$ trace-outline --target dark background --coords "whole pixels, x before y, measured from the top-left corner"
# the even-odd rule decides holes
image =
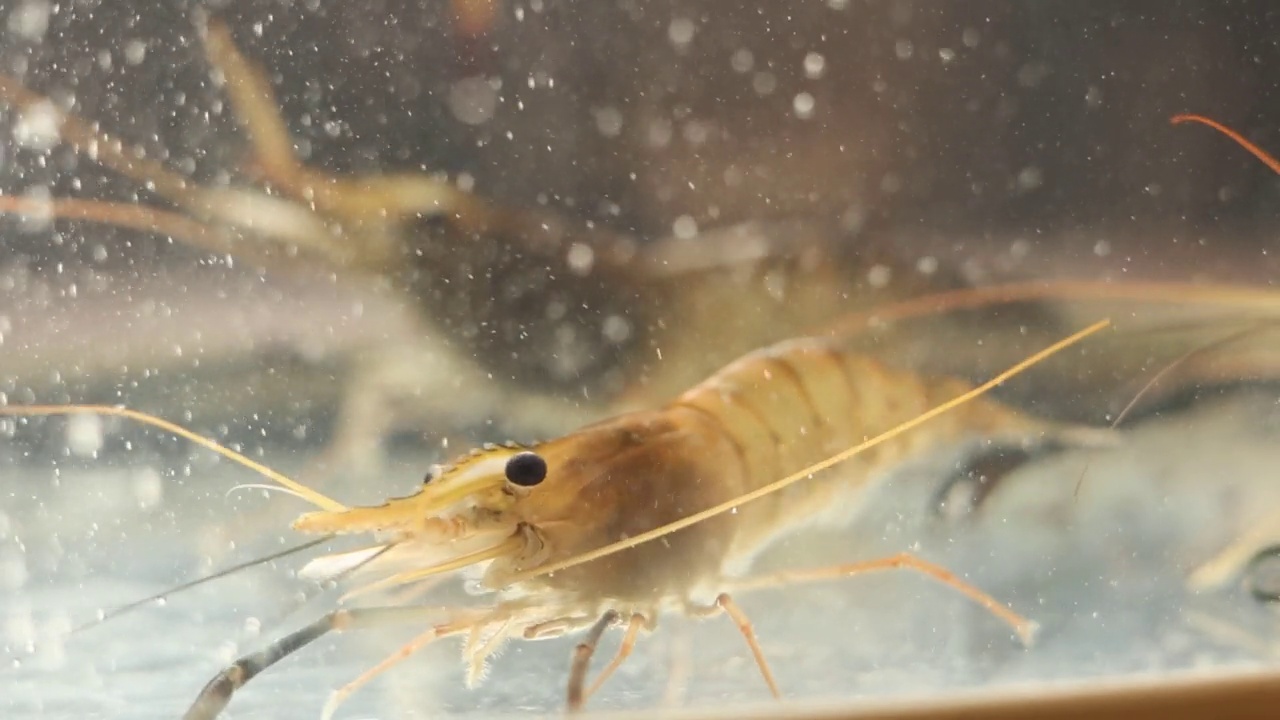
[[[498,1],[496,19],[481,38],[464,37],[444,0],[289,3],[256,0],[225,4],[240,47],[272,71],[291,127],[313,165],[340,172],[425,168],[472,175],[481,194],[521,203],[542,202],[650,237],[668,234],[675,219],[687,213],[702,227],[794,213],[875,219],[887,233],[898,227],[1047,233],[1117,222],[1135,228],[1173,223],[1218,234],[1272,223],[1278,182],[1265,167],[1205,128],[1169,127],[1168,116],[1185,111],[1212,114],[1268,148],[1279,149],[1280,12],[1272,2],[842,2]],[[74,95],[80,113],[209,179],[237,158],[234,121],[210,80],[192,20],[193,3],[62,2],[38,38],[16,33],[12,19],[0,45],[0,66],[42,91]],[[132,199],[135,191],[63,149],[43,160],[28,152],[6,153],[0,171],[3,188],[49,184],[56,194]],[[459,121],[449,109],[449,88],[474,75],[501,78],[500,101],[491,119],[476,126]],[[74,242],[52,249],[44,236],[10,236],[5,250],[44,260],[76,252]],[[791,103],[803,91],[816,99],[813,118],[797,119]],[[815,51],[826,61],[820,78],[805,78],[804,58]],[[601,112],[623,124],[610,138],[597,127]],[[743,48],[752,54],[751,70],[736,71],[731,60]],[[679,48],[670,35],[693,22],[692,42]],[[146,46],[141,62],[130,64],[129,44]],[[0,17],[12,17],[19,4],[5,2]],[[1250,232],[1235,242],[1261,242]],[[142,242],[140,254],[161,244]]]

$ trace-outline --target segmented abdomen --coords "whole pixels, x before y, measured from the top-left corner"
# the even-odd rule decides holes
[[[883,432],[965,392],[973,386],[956,378],[924,377],[913,372],[892,368],[874,357],[842,349],[836,344],[818,338],[784,342],[745,356],[678,398],[673,405],[712,419],[737,453],[737,462],[723,464],[725,490],[740,493],[759,488]],[[1047,425],[986,398],[978,398],[938,417],[835,468],[742,507],[728,563],[737,566],[788,530],[847,520],[861,500],[869,480],[912,455],[953,444],[968,436],[1029,436]]]

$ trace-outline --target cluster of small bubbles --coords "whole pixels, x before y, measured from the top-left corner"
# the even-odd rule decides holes
[[[803,61],[803,66],[806,77],[810,79],[820,79],[824,73],[826,64],[824,56],[819,53],[810,51],[806,54]]]
[[[688,240],[697,236],[698,232],[698,226],[696,220],[691,216],[686,214],[679,217],[673,222],[672,231],[676,238],[683,240]]]
[[[50,17],[54,10],[54,6],[44,0],[24,0],[18,7],[11,12],[8,18],[7,27],[10,32],[29,42],[38,42],[43,39],[48,29]]]
[[[800,92],[793,99],[793,109],[797,117],[801,119],[811,119],[814,113],[816,102],[814,96],[807,92]]]

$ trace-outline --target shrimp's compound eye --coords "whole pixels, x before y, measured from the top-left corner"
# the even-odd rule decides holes
[[[539,455],[533,452],[521,452],[510,457],[505,467],[505,475],[507,480],[516,486],[529,487],[535,486],[544,480],[548,471],[546,461]]]

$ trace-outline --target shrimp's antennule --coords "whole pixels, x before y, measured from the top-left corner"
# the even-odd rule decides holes
[[[344,505],[305,485],[212,440],[171,422],[144,412],[119,406],[103,405],[32,405],[28,406],[0,406],[0,416],[31,417],[62,416],[76,414],[122,417],[172,433],[222,456],[269,479],[322,509],[333,512],[347,509]]]

